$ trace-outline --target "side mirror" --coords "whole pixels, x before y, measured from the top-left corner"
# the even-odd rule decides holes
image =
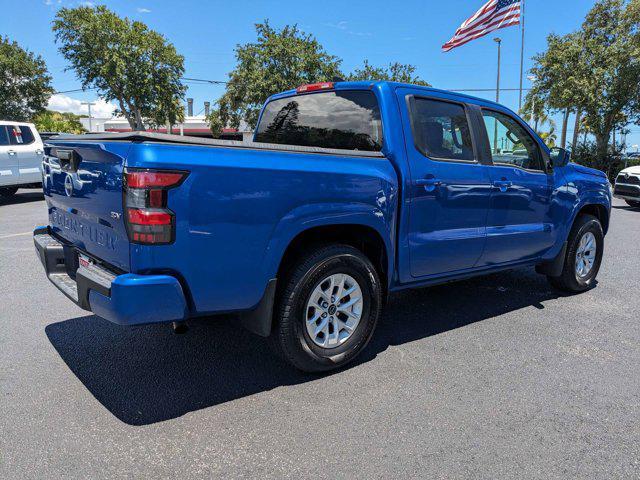
[[[553,147],[550,152],[551,163],[554,168],[559,167],[563,167],[567,165],[570,161],[571,157],[571,153],[565,149],[557,147]]]

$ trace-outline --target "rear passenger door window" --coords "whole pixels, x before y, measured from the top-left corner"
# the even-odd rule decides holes
[[[496,111],[483,109],[482,113],[494,165],[512,166],[528,170],[545,171],[539,145],[518,121],[508,115]]]
[[[34,142],[34,137],[29,127],[23,126],[10,125],[7,128],[9,135],[11,145],[26,145],[30,144]]]
[[[414,97],[412,108],[412,127],[414,139],[417,148],[427,157],[438,160],[469,161],[475,161],[469,121],[464,106],[460,104],[446,101]]]

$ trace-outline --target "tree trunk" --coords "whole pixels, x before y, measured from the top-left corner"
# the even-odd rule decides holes
[[[609,144],[610,131],[609,131],[598,134],[594,134],[596,142],[596,167],[604,171],[608,174],[609,172],[608,144]]]
[[[534,126],[534,130],[536,133],[537,135],[538,131],[538,124],[539,120],[537,116],[535,118]]]
[[[138,131],[142,131],[144,130],[144,126],[140,111],[137,107],[134,111],[135,113],[135,120],[136,126],[135,130]]]
[[[131,129],[135,131],[135,120],[128,109],[125,108],[125,103],[123,99],[119,97],[118,96],[118,101],[121,113],[124,115],[129,124]]]
[[[574,129],[572,147],[574,151],[577,147],[578,139],[580,131],[580,128],[581,112],[579,108],[576,111],[575,121],[574,125]]]
[[[566,138],[568,122],[570,111],[568,107],[564,112],[563,116],[563,120],[561,134],[561,148],[565,148],[566,146]]]
[[[612,140],[613,152],[615,152],[616,148],[616,132],[615,127],[612,132]]]

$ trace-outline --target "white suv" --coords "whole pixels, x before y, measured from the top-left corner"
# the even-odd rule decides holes
[[[640,166],[632,166],[621,171],[615,179],[614,196],[625,200],[627,204],[633,207],[640,207]]]
[[[12,196],[19,188],[40,186],[42,180],[41,170],[44,150],[42,141],[34,125],[30,123],[25,123],[0,120],[0,199]]]

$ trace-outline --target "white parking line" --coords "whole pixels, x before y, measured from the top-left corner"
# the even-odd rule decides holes
[[[0,236],[0,240],[19,236],[32,235],[33,232],[26,232],[22,233],[12,234],[8,235]]]

